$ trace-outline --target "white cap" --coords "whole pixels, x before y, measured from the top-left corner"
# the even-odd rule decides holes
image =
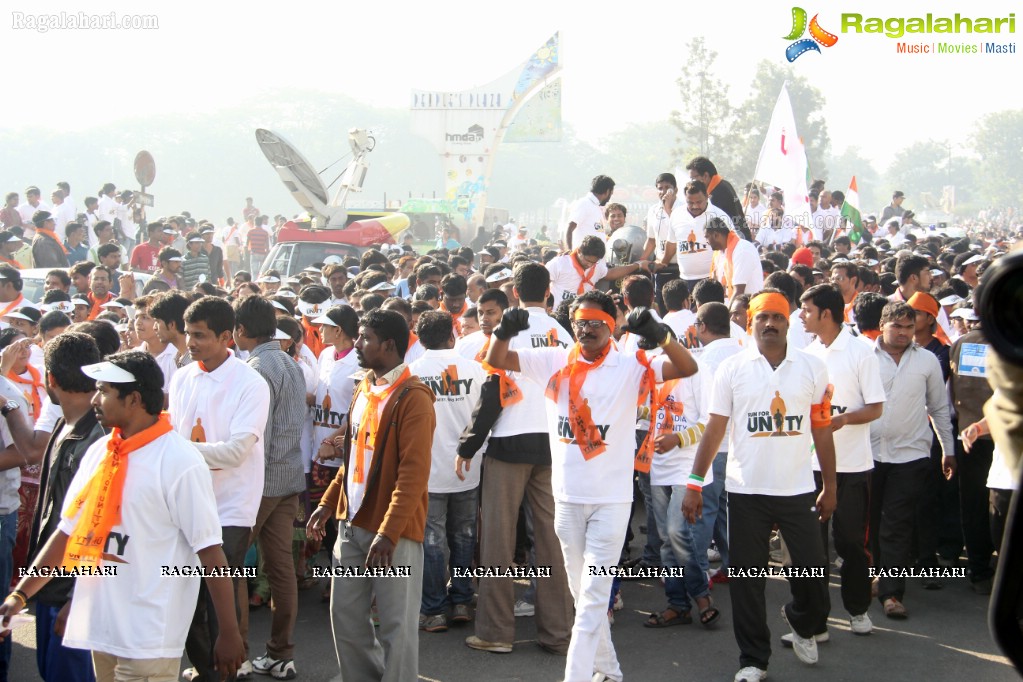
[[[69,301],[59,301],[46,306],[47,312],[56,310],[69,315],[73,313],[75,306],[73,302]]]
[[[938,268],[934,268],[929,270],[931,275],[936,277],[940,276],[944,276],[948,273]]]
[[[204,239],[200,237],[193,237],[189,239],[188,238],[187,243],[205,243]]]
[[[99,363],[83,366],[81,369],[84,374],[95,380],[110,383],[135,383],[136,377],[126,370],[110,362],[105,361]]]
[[[869,267],[873,267],[879,264],[879,261],[875,259],[867,259],[866,263]]]
[[[179,256],[175,256],[167,259],[168,262],[183,262],[184,258]]]
[[[76,306],[78,305],[91,306],[91,302],[83,295],[77,295],[71,299],[71,303]]]
[[[129,325],[126,323],[120,323],[115,325],[115,329],[120,333],[125,333],[129,331]]]
[[[513,274],[511,270],[504,268],[487,276],[485,280],[487,283],[491,283],[511,278]]]
[[[952,294],[943,298],[939,300],[939,305],[945,306],[956,305],[964,300],[966,300],[956,294]]]
[[[325,312],[327,306],[323,303],[314,304],[299,300],[297,307],[302,314],[308,317],[318,316]]]
[[[23,240],[12,233],[9,238],[6,241],[6,243],[20,242]]]
[[[277,309],[288,314],[291,314],[289,310],[278,301],[271,301],[272,306]]]
[[[375,292],[389,290],[394,290],[396,287],[392,282],[388,281],[384,281],[379,283],[368,289],[369,292]]]
[[[31,318],[23,314],[16,311],[12,311],[3,315],[4,319],[10,318],[19,319],[23,320],[28,321],[33,324],[38,324],[38,321]]]
[[[295,292],[288,289],[279,289],[274,295],[290,299],[297,298],[297,294]]]
[[[329,325],[328,326],[338,327],[337,323],[332,320],[325,314],[323,314],[311,320],[311,324]]]
[[[126,307],[121,303],[115,300],[112,300],[105,303],[101,304],[100,308],[120,308],[122,309]]]
[[[950,318],[961,318],[968,321],[978,321],[979,319],[974,309],[970,308],[959,308],[950,313]]]
[[[336,255],[329,255],[324,260],[324,265],[338,264],[342,264],[343,260],[340,256]]]
[[[279,341],[284,340],[291,340],[292,337],[286,332],[278,327],[275,333],[274,339]]]
[[[976,263],[982,262],[986,259],[980,255],[974,255],[962,263],[964,266]]]
[[[172,228],[166,227],[162,230],[162,234],[177,235],[177,231]]]
[[[275,276],[264,276],[257,279],[257,282],[266,283],[270,283],[272,284],[281,282],[280,278]]]

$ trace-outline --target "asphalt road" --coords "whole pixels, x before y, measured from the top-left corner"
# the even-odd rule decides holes
[[[926,591],[918,584],[910,584],[905,602],[911,618],[901,622],[886,619],[875,602],[869,613],[876,627],[870,636],[855,636],[849,631],[847,616],[842,609],[836,576],[830,585],[833,610],[830,620],[831,642],[820,645],[820,662],[815,666],[805,666],[776,641],[787,630],[778,613],[789,592],[784,579],[768,579],[768,618],[775,644],[769,672],[772,680],[861,681],[873,678],[880,680],[978,680],[998,682],[1021,679],[994,645],[986,626],[987,598],[972,593],[966,580],[947,580],[942,591]],[[697,624],[656,630],[643,627],[645,613],[665,606],[662,586],[653,580],[623,582],[624,609],[618,613],[611,633],[626,680],[731,680],[738,667],[738,650],[733,636],[727,585],[716,585],[713,596],[723,615],[710,631]],[[420,633],[420,679],[430,682],[522,681],[551,682],[563,679],[565,659],[542,651],[536,644],[533,618],[518,618],[515,650],[510,654],[493,654],[467,649],[462,640],[473,632],[472,624],[452,627],[445,633]],[[320,602],[319,589],[301,592],[296,637],[298,679],[313,682],[339,680],[327,605]],[[35,665],[34,624],[16,629],[10,680],[17,682],[39,679]],[[269,635],[270,611],[265,608],[252,611],[250,634],[251,656],[263,654],[263,639]]]

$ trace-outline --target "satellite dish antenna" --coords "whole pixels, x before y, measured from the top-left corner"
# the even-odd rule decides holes
[[[256,141],[270,163],[278,173],[287,189],[298,203],[325,228],[339,229],[344,227],[348,215],[342,206],[332,206],[329,200],[327,190],[312,166],[306,159],[293,145],[280,135],[265,129],[256,129]]]

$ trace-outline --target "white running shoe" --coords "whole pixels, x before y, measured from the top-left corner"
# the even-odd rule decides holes
[[[853,633],[859,635],[869,635],[872,631],[872,622],[868,615],[865,612],[864,614],[850,617],[850,626]]]
[[[805,664],[812,665],[817,663],[819,658],[816,639],[814,637],[808,638],[803,638],[792,628],[792,645],[793,651],[798,659]],[[782,618],[791,629],[791,625],[788,621],[784,606],[781,609]]]
[[[514,617],[531,617],[535,615],[535,606],[521,599],[516,601],[514,608]]]
[[[737,672],[732,682],[758,682],[767,678],[767,671],[757,668],[753,666],[749,666],[742,669]]]

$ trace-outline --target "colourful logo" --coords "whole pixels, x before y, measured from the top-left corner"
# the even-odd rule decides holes
[[[811,50],[820,53],[819,45],[826,47],[834,46],[838,40],[837,36],[821,28],[817,20],[818,15],[814,15],[809,24],[809,33],[811,37],[799,39],[807,29],[807,12],[800,7],[792,7],[792,14],[793,23],[791,32],[783,39],[795,41],[786,48],[785,54],[788,61],[793,62],[801,55]]]

